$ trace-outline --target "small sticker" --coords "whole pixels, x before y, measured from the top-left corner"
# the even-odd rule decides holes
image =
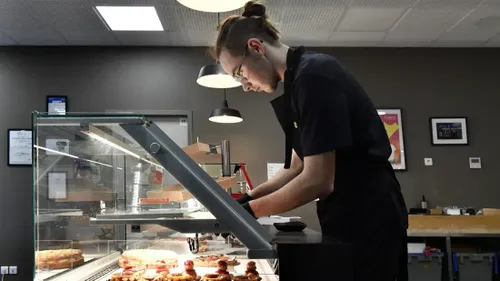
[[[180,126],[187,126],[187,118],[180,118]]]

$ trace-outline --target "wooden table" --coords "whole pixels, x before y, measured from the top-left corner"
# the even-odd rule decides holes
[[[446,239],[446,250],[448,265],[448,275],[449,281],[453,281],[453,271],[452,263],[451,240],[452,237],[483,237],[487,238],[496,237],[500,238],[500,216],[447,216],[443,215],[439,216],[435,215],[409,215],[409,222],[408,237],[442,237]]]

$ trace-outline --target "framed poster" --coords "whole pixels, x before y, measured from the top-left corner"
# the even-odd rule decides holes
[[[392,151],[389,160],[394,170],[404,171],[407,169],[406,162],[404,140],[403,130],[402,113],[401,109],[376,109],[383,123],[388,136]]]
[[[467,117],[430,117],[432,145],[468,145]]]
[[[48,181],[48,198],[51,199],[66,199],[67,197],[67,182],[68,184],[67,172],[49,172],[47,173]]]
[[[67,103],[68,99],[67,96],[47,96],[47,113],[53,115],[65,115],[67,111],[68,108]]]
[[[8,166],[32,166],[33,160],[33,135],[31,129],[8,129]]]

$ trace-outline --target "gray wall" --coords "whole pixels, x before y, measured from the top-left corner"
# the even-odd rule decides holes
[[[20,274],[7,280],[29,280],[32,250],[32,193],[30,168],[7,168],[6,128],[27,128],[31,126],[30,115],[31,110],[45,111],[46,95],[68,95],[70,100],[69,109],[74,112],[99,112],[109,109],[131,109],[154,110],[185,109],[194,111],[195,136],[199,136],[202,141],[210,143],[226,139],[232,141],[232,158],[248,162],[250,175],[256,184],[266,180],[266,162],[281,162],[283,158],[283,136],[268,102],[273,96],[254,93],[244,93],[240,89],[228,90],[229,105],[240,110],[245,119],[244,123],[236,125],[222,125],[210,123],[207,119],[211,109],[220,105],[223,91],[202,88],[195,83],[199,68],[210,61],[204,49],[154,48],[75,48],[16,48],[0,50],[0,128],[4,135],[0,140],[0,159],[4,159],[0,171],[0,224],[4,228],[0,233],[0,265],[19,265]],[[328,49],[323,51],[335,55],[354,72],[370,94],[377,106],[402,108],[408,171],[398,173],[408,205],[415,206],[423,193],[432,205],[454,205],[480,207],[500,207],[500,193],[496,180],[500,165],[497,160],[499,132],[495,126],[500,122],[498,71],[500,52],[495,49]],[[458,147],[431,147],[428,118],[432,116],[465,116],[469,117],[470,145]],[[304,216],[311,226],[317,228],[313,206],[309,205],[294,212]],[[483,161],[483,170],[469,171],[468,156],[481,156]],[[423,157],[434,157],[434,167],[423,167]]]

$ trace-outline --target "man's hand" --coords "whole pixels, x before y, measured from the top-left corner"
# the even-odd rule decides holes
[[[246,193],[244,194],[240,197],[236,199],[237,202],[241,205],[242,205],[254,199],[247,193]]]
[[[247,212],[255,218],[256,218],[254,213],[248,201],[246,204],[245,202],[242,206]]]
[[[333,184],[335,176],[335,152],[331,151],[324,153],[305,157],[304,162],[304,168],[301,174],[295,178],[282,188],[274,193],[258,199],[253,200],[248,203],[256,218],[272,215],[279,214],[296,208],[312,201],[318,198],[324,197],[333,191]]]

